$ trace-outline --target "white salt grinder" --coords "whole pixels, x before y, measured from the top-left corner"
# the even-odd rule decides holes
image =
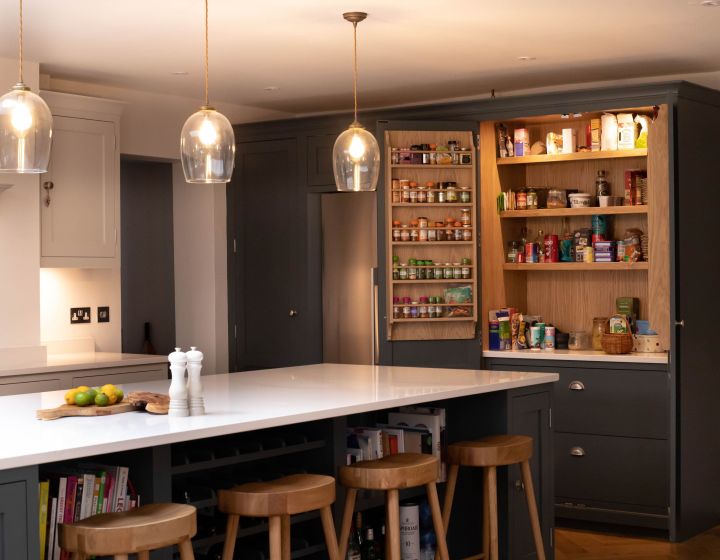
[[[168,357],[170,363],[171,377],[171,382],[169,392],[170,402],[168,412],[169,416],[180,417],[185,417],[189,415],[188,402],[188,395],[185,380],[185,374],[187,362],[187,355],[177,346],[174,352],[170,353]]]
[[[191,350],[186,354],[187,358],[187,362],[188,380],[187,384],[189,411],[191,416],[205,415],[203,391],[201,380],[201,371],[202,367],[203,353],[197,350],[196,347],[191,347]]]

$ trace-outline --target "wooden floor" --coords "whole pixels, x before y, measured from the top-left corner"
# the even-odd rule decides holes
[[[671,543],[657,539],[640,538],[564,528],[555,530],[556,560],[720,560],[720,525],[711,530],[679,544]]]

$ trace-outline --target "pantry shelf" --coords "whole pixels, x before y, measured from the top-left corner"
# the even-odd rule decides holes
[[[567,272],[584,271],[614,271],[618,270],[627,271],[645,271],[649,269],[649,263],[645,261],[637,262],[611,262],[607,263],[599,262],[590,262],[592,263],[578,262],[528,263],[503,263],[503,270],[510,271],[563,271]]]
[[[423,202],[421,203],[391,203],[391,207],[467,207],[473,203],[470,202],[464,202],[442,203],[427,203]]]
[[[447,322],[470,321],[475,321],[475,318],[471,316],[467,317],[451,317],[429,318],[420,318],[398,319],[391,319],[390,322],[393,323],[411,323],[434,322]],[[460,304],[463,305],[473,305],[471,304]],[[454,304],[454,306],[459,306],[458,304]]]
[[[500,218],[534,218],[557,217],[587,216],[598,215],[617,215],[648,214],[648,205],[635,205],[633,206],[619,206],[599,207],[577,208],[540,209],[528,210],[509,210],[500,212]]]
[[[464,279],[436,279],[414,280],[393,280],[392,283],[397,285],[416,284],[452,284],[473,282],[473,278],[468,278]]]
[[[473,170],[474,168],[472,164],[453,165],[451,164],[391,164],[390,168],[400,168],[423,169],[431,170],[436,171],[446,169],[462,169]]]
[[[439,246],[462,245],[470,245],[474,244],[474,241],[398,241],[391,242],[393,246],[420,246],[424,247],[431,246]]]
[[[601,151],[591,152],[578,152],[566,154],[549,154],[535,155],[501,158],[497,158],[497,165],[514,165],[538,163],[550,163],[574,161],[589,160],[599,160],[623,158],[646,157],[648,152],[646,148],[637,148],[639,149],[627,150]]]

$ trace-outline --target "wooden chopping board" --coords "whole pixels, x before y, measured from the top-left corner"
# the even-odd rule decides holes
[[[84,407],[65,404],[55,408],[36,410],[37,419],[46,420],[52,420],[64,417],[81,416],[103,416],[135,411],[144,411],[155,414],[168,414],[169,397],[163,394],[147,392],[131,392],[126,396],[126,400],[120,403],[103,407],[92,405]]]
[[[120,403],[103,407],[93,405],[82,407],[65,404],[55,408],[49,409],[41,409],[36,411],[37,418],[43,420],[52,420],[64,417],[77,416],[103,416],[134,411],[136,410],[135,406],[130,402],[122,402]]]

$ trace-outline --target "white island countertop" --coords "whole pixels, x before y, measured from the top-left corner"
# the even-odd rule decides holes
[[[75,371],[104,368],[156,364],[161,363],[168,363],[167,355],[134,354],[111,352],[78,352],[72,353],[49,354],[45,359],[8,367],[0,366],[0,377],[56,372]]]
[[[553,373],[512,372],[358,365],[318,364],[313,365],[208,376],[202,377],[207,415],[182,418],[136,412],[100,417],[77,417],[46,421],[36,420],[35,409],[55,407],[63,403],[63,391],[57,391],[0,397],[0,422],[3,444],[0,448],[0,469],[19,467],[248,431],[432,401],[500,391],[558,381],[558,375]],[[142,390],[167,393],[169,381],[153,381],[123,385],[126,391]]]

